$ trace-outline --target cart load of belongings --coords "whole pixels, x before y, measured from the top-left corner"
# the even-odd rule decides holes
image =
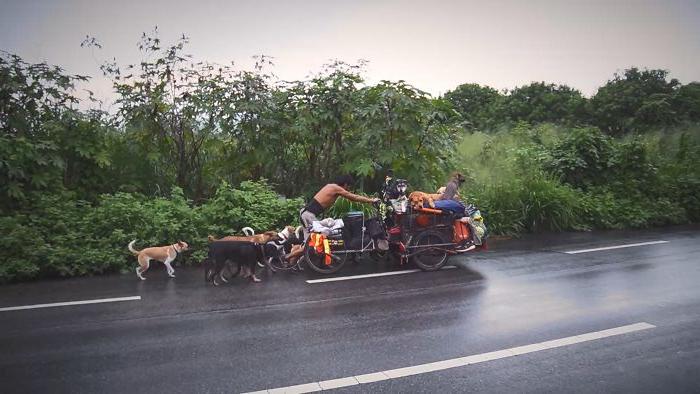
[[[376,218],[366,218],[363,212],[359,211],[347,212],[343,219],[345,226],[343,230],[343,238],[346,244],[346,249],[351,250],[361,250],[368,244],[371,239],[378,243],[380,249],[385,249],[385,242],[377,242],[386,240],[386,235],[378,219]]]
[[[327,218],[320,221],[313,221],[311,231],[309,242],[309,246],[315,248],[316,252],[325,254],[325,265],[331,265],[331,248],[339,248],[347,250],[360,250],[372,239],[376,241],[387,239],[378,220],[374,218],[366,220],[363,212],[350,212],[342,219]]]
[[[455,236],[453,241],[457,242],[467,240],[472,235],[473,243],[478,246],[482,245],[483,241],[487,236],[487,230],[480,212],[476,207],[470,204],[466,206],[460,202],[455,200],[436,200],[434,203],[436,209],[444,211],[448,211],[452,213],[455,220],[454,227]]]
[[[332,261],[331,254],[331,245],[336,246],[342,246],[343,242],[341,238],[342,230],[344,223],[342,219],[327,218],[320,221],[312,221],[311,232],[308,243],[309,247],[314,248],[317,254],[325,254],[324,258],[324,262],[326,265],[330,265]]]

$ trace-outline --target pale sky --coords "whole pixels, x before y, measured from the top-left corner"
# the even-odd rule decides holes
[[[90,87],[109,95],[109,83],[100,78],[98,67],[102,60],[114,57],[122,64],[140,61],[136,44],[142,32],[151,31],[156,24],[164,42],[172,42],[183,33],[190,37],[189,51],[198,60],[222,63],[233,61],[242,68],[250,68],[252,55],[263,54],[275,57],[274,73],[284,80],[301,79],[317,71],[332,58],[352,63],[362,58],[369,61],[365,75],[369,84],[383,79],[402,80],[438,96],[462,83],[477,83],[500,89],[511,88],[536,81],[568,84],[590,96],[616,72],[632,66],[667,69],[683,83],[700,80],[700,0],[636,1],[537,0],[531,1],[419,1],[283,0],[206,1],[0,0],[0,49],[17,54],[31,62],[45,61],[62,66],[72,73],[96,76]],[[95,36],[104,48],[96,52],[79,47],[85,35]]]

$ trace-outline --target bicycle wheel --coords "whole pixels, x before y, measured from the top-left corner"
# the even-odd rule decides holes
[[[324,274],[330,274],[338,272],[345,264],[347,257],[347,253],[340,253],[332,255],[330,264],[326,264],[325,253],[320,253],[316,252],[316,249],[307,245],[305,248],[304,254],[306,258],[307,264],[312,270]]]
[[[287,260],[282,256],[275,256],[270,259],[269,263],[269,267],[273,272],[289,270],[297,266],[297,262],[292,263]]]
[[[411,258],[414,263],[421,269],[425,271],[434,271],[438,270],[444,266],[449,256],[444,246],[432,248],[431,245],[445,244],[449,242],[442,234],[436,231],[428,230],[417,235],[409,247],[410,253],[415,253]]]

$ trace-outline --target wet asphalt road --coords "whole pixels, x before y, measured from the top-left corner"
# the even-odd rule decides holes
[[[341,388],[336,392],[437,392],[632,392],[637,393],[700,392],[700,226],[641,231],[563,234],[492,243],[488,252],[466,254],[449,261],[459,269],[314,284],[305,281],[320,277],[309,272],[268,274],[260,285],[237,280],[218,289],[204,284],[201,270],[176,267],[177,279],[167,279],[162,265],[153,266],[143,283],[132,274],[38,282],[0,287],[0,307],[117,297],[140,296],[142,300],[0,312],[0,392],[101,393],[227,393],[263,390],[389,370],[500,350],[642,322],[653,324],[656,328],[456,368]],[[345,267],[337,277],[398,269],[369,259]],[[573,254],[562,252],[666,239],[667,243]]]

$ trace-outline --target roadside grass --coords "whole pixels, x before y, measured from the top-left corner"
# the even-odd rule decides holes
[[[513,236],[524,232],[633,228],[685,223],[700,220],[700,128],[696,126],[681,126],[637,136],[627,136],[618,140],[600,135],[597,129],[570,128],[546,124],[537,126],[518,124],[511,130],[504,130],[491,134],[476,132],[464,135],[457,151],[460,168],[469,178],[461,192],[467,200],[480,208],[492,233]]]

